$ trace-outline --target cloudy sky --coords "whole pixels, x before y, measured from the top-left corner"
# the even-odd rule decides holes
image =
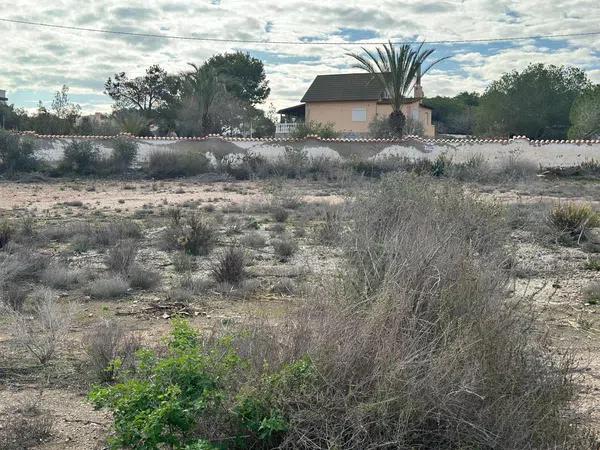
[[[53,94],[63,83],[68,85],[73,98],[86,112],[110,111],[111,101],[103,92],[104,80],[116,72],[124,71],[131,76],[140,75],[150,64],[159,64],[169,71],[184,71],[188,62],[200,63],[214,53],[238,50],[247,51],[264,61],[272,92],[266,107],[271,103],[277,108],[295,104],[317,74],[352,71],[352,59],[344,54],[360,48],[346,45],[317,46],[311,41],[347,42],[360,40],[366,42],[418,40],[430,41],[498,38],[592,32],[600,31],[600,3],[596,0],[404,0],[304,0],[146,0],[142,1],[0,0],[0,18],[14,19],[79,27],[148,33],[241,40],[305,42],[309,45],[220,43],[133,37],[71,31],[0,22],[2,41],[2,60],[0,64],[0,89],[6,89],[9,102],[27,109],[34,109],[39,99],[49,104]],[[531,62],[575,65],[584,69],[593,81],[600,82],[600,35],[593,36],[483,43],[433,45],[437,56],[452,56],[424,78],[425,95],[453,95],[462,91],[483,91],[490,81],[507,71],[526,67]]]

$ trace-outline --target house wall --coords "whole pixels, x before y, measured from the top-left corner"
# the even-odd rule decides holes
[[[349,134],[366,135],[369,131],[369,125],[377,116],[382,117],[388,117],[392,111],[391,105],[387,104],[379,104],[375,101],[344,101],[342,102],[311,102],[306,104],[306,122],[312,121],[324,123],[333,123],[336,131],[342,134]],[[419,120],[423,125],[425,137],[433,137],[435,134],[435,129],[431,122],[431,111],[421,106],[418,102],[403,105],[402,111],[406,116]],[[366,121],[353,121],[352,113],[355,108],[364,108],[366,111]]]
[[[364,159],[379,158],[392,155],[419,158],[434,159],[443,154],[451,158],[456,162],[464,162],[477,155],[484,158],[491,167],[500,167],[508,161],[516,159],[545,167],[565,167],[574,166],[590,160],[600,160],[600,140],[582,141],[532,141],[526,138],[502,139],[434,139],[408,138],[401,140],[361,139],[325,139],[311,138],[298,140],[288,139],[232,139],[211,136],[202,138],[133,138],[138,144],[138,163],[142,164],[153,151],[192,151],[205,154],[215,163],[224,158],[234,158],[246,154],[260,155],[268,159],[277,158],[285,154],[287,148],[303,149],[310,157],[324,157],[334,159]],[[105,154],[110,154],[112,137],[39,136],[26,133],[36,140],[39,148],[38,155],[52,163],[61,159],[67,145],[76,140],[90,140]]]

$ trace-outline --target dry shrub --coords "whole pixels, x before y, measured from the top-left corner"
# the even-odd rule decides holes
[[[600,226],[600,214],[596,213],[590,205],[568,203],[555,206],[549,213],[549,220],[553,227],[560,233],[560,237],[564,237],[579,241],[585,240],[587,229]]]
[[[507,275],[502,269],[505,259],[502,249],[507,232],[497,207],[469,198],[455,186],[393,175],[357,198],[348,211],[351,225],[344,242],[347,263],[323,296],[321,289],[315,299],[290,318],[286,328],[256,329],[240,345],[259,372],[266,362],[273,369],[308,355],[317,375],[311,382],[292,386],[270,400],[288,419],[287,433],[279,448],[394,448],[401,449],[424,448],[592,448],[594,442],[570,407],[576,392],[570,369],[570,358],[555,358],[535,331],[535,320],[522,302],[507,299]]]
[[[287,261],[297,252],[298,248],[297,242],[293,240],[290,236],[284,235],[279,239],[277,239],[272,242],[272,245],[276,256],[283,262]]]
[[[194,212],[184,220],[179,214],[169,213],[170,220],[170,224],[165,231],[160,245],[166,250],[173,249],[180,249],[189,255],[198,256],[206,256],[211,252],[215,244],[216,238],[216,228],[212,221],[207,220]]]
[[[122,276],[118,275],[116,276],[110,276],[94,280],[88,287],[87,292],[92,298],[101,299],[119,298],[124,296],[128,293],[129,285],[128,283]]]
[[[42,289],[32,293],[31,304],[31,309],[23,313],[13,312],[13,328],[16,341],[25,348],[43,365],[47,364],[55,355],[60,345],[66,336],[71,320],[70,311],[57,303],[56,295],[48,289]]]
[[[97,224],[86,222],[75,222],[48,227],[42,231],[42,236],[49,240],[63,242],[70,241],[77,251],[86,251],[91,248],[111,246],[124,239],[139,239],[142,235],[141,230],[138,224],[130,220],[121,220],[113,222]]]
[[[317,242],[323,245],[335,245],[339,243],[341,238],[341,229],[343,221],[342,217],[344,208],[338,205],[325,205],[322,222],[318,224],[315,230],[315,238]]]
[[[196,262],[194,257],[183,252],[176,252],[172,257],[172,261],[175,271],[179,273],[183,273],[190,272],[196,268]]]
[[[13,283],[19,283],[27,281],[34,281],[38,280],[41,274],[46,267],[49,259],[47,256],[40,254],[27,247],[16,246],[11,243],[0,254],[0,284]]]
[[[150,270],[138,265],[133,265],[128,272],[128,276],[129,284],[132,288],[137,289],[148,290],[152,289],[156,287],[160,284],[161,280],[161,274],[158,272]]]
[[[131,367],[133,363],[135,353],[140,347],[139,339],[135,335],[126,332],[120,324],[111,320],[106,320],[99,323],[94,327],[84,336],[83,341],[84,350],[88,356],[91,367],[94,374],[99,381],[105,382],[114,380],[117,369],[126,369]]]
[[[106,264],[109,270],[126,277],[135,263],[138,251],[138,247],[136,243],[132,241],[126,241],[118,244],[111,248],[106,259]]]
[[[600,302],[600,282],[593,282],[585,288],[584,293],[584,298],[587,303],[593,305],[598,305]]]
[[[500,181],[523,181],[534,178],[540,170],[540,167],[535,162],[528,160],[519,158],[519,155],[511,154],[507,159],[502,162],[499,168],[495,173],[496,177],[500,179]]]
[[[274,220],[279,223],[282,223],[286,221],[289,216],[289,215],[288,211],[284,208],[280,206],[276,206],[272,208],[272,213],[273,220]]]
[[[159,179],[193,176],[208,172],[210,169],[210,165],[209,161],[204,154],[192,150],[183,152],[167,151],[152,151],[148,157],[147,171],[149,176]]]
[[[229,247],[219,256],[218,260],[214,263],[211,271],[214,280],[218,283],[226,283],[234,285],[237,285],[243,281],[246,276],[245,265],[245,255],[243,249],[236,247]]]
[[[28,293],[27,289],[16,283],[11,282],[7,283],[3,283],[1,286],[0,298],[1,302],[0,307],[8,308],[9,311],[15,311],[19,312],[22,311],[24,303],[26,299]]]
[[[257,249],[260,249],[266,246],[266,240],[260,233],[256,231],[252,231],[241,238],[241,243],[246,247]]]
[[[48,266],[41,274],[41,281],[47,286],[57,289],[70,289],[81,284],[87,277],[85,272],[80,269],[71,269],[61,264],[53,263]]]
[[[0,249],[6,246],[8,243],[12,238],[14,234],[14,230],[10,223],[8,221],[4,220],[0,223]]]
[[[4,450],[21,450],[35,447],[51,436],[54,420],[49,412],[39,407],[37,398],[28,398],[15,408],[6,409],[0,413],[0,422],[2,422],[2,426],[0,426],[0,448]]]

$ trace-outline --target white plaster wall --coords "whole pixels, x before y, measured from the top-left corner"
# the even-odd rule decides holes
[[[491,167],[498,166],[510,158],[516,158],[546,167],[553,166],[567,167],[577,165],[588,160],[600,160],[600,141],[531,141],[526,138],[516,138],[508,140],[431,140],[409,137],[402,141],[327,139],[310,138],[303,140],[259,140],[229,139],[217,137],[198,139],[175,139],[143,138],[135,139],[138,143],[138,162],[144,162],[152,151],[197,151],[209,155],[214,162],[229,154],[244,153],[256,154],[268,159],[275,159],[283,155],[287,147],[302,149],[311,157],[322,157],[339,160],[351,157],[378,158],[389,156],[404,156],[412,158],[425,158],[434,159],[443,153],[456,162],[463,162],[476,155],[481,155]],[[105,155],[111,153],[111,139],[95,137],[62,137],[34,136],[39,144],[39,156],[52,162],[61,159],[65,147],[75,139],[91,139]]]

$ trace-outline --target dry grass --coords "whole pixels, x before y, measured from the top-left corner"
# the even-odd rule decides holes
[[[12,312],[13,330],[16,342],[25,348],[38,360],[40,364],[45,365],[53,359],[60,345],[65,338],[71,321],[71,315],[68,309],[58,304],[55,293],[47,289],[43,289],[34,292],[31,297],[31,309],[23,313],[17,312]]]

